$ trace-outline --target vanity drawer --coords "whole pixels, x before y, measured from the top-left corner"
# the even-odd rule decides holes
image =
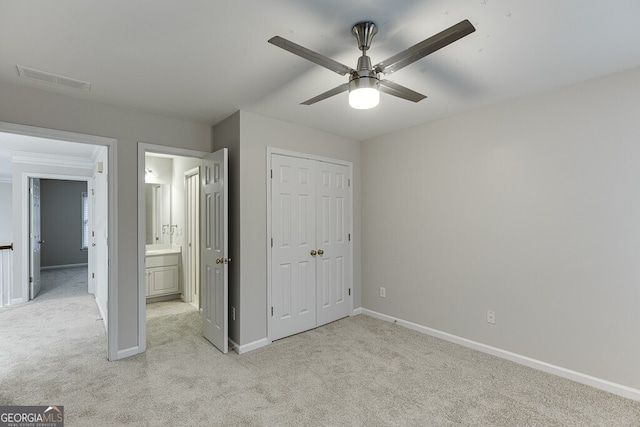
[[[146,268],[167,266],[174,265],[179,265],[179,254],[163,254],[165,255],[147,256],[146,259]]]

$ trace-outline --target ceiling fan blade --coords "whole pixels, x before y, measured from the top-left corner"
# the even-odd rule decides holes
[[[468,20],[464,20],[433,36],[428,38],[417,44],[377,64],[373,67],[376,72],[388,75],[450,44],[474,32],[475,28]]]
[[[355,72],[352,68],[342,64],[325,56],[294,43],[279,36],[275,36],[268,40],[268,42],[301,57],[317,64],[341,75],[349,74]]]
[[[426,96],[405,87],[396,83],[392,82],[388,80],[380,80],[380,91],[389,94],[409,101],[418,102],[426,98]]]
[[[349,90],[349,83],[345,83],[338,86],[317,96],[310,99],[301,103],[303,105],[310,105],[335,95]]]

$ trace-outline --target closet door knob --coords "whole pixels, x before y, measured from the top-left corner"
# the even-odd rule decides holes
[[[325,252],[321,249],[320,249],[317,251],[318,255],[323,255],[324,253]]]
[[[310,253],[312,256],[316,256],[316,252],[315,250],[311,250]]]

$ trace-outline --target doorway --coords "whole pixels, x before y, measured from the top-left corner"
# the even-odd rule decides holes
[[[147,304],[182,301],[183,306],[202,313],[203,330],[205,337],[209,339],[205,323],[214,318],[216,337],[213,344],[223,352],[227,353],[227,284],[228,258],[226,242],[226,227],[209,225],[206,230],[198,224],[206,213],[208,218],[219,218],[215,214],[222,212],[222,208],[226,208],[226,193],[211,193],[212,189],[226,188],[226,174],[222,180],[222,172],[226,173],[226,149],[213,153],[208,153],[143,143],[138,143],[139,184],[138,191],[139,232],[138,239],[139,273],[139,349],[146,350],[147,322]],[[162,200],[169,201],[169,207],[153,205],[146,193],[148,185],[160,185],[169,187],[163,194]],[[216,253],[212,263],[202,261],[209,242],[224,243],[224,250]],[[206,240],[207,231],[218,232],[225,229],[224,240],[217,233],[214,240]],[[157,240],[148,236],[155,221]],[[216,285],[216,296],[207,291],[209,284]],[[224,167],[217,159],[224,152]],[[159,208],[165,213],[160,215],[152,214]],[[219,308],[217,303],[224,301],[224,306]],[[215,300],[216,305],[206,304]]]
[[[103,284],[104,308],[101,312],[107,334],[107,356],[110,361],[118,358],[117,345],[117,331],[108,317],[108,310],[117,312],[117,301],[112,298],[112,304],[107,304],[108,297],[115,296],[115,277],[117,277],[117,261],[114,256],[114,248],[117,244],[117,231],[115,227],[115,189],[111,186],[107,186],[108,176],[115,179],[115,157],[116,139],[0,122],[0,152],[5,155],[10,151],[12,198],[11,196],[13,254],[12,269],[12,279],[9,285],[11,294],[10,305],[25,303],[29,300],[30,292],[30,255],[31,245],[29,236],[30,222],[29,178],[88,180],[99,169],[105,172],[103,176],[105,182],[103,195],[104,237],[105,244],[109,240],[114,246],[104,247],[104,255],[105,264],[101,270]]]
[[[96,291],[95,283],[97,282],[100,292],[96,299],[97,305],[106,293],[102,287],[106,273],[95,277],[97,245],[94,240],[93,246],[89,245],[90,233],[96,234],[96,222],[88,220],[95,208],[90,206],[88,192],[90,177],[69,176],[64,179],[54,179],[29,177],[29,202],[30,282],[30,300],[39,296],[41,288],[41,275],[50,270],[65,270],[82,268],[87,276],[82,280],[86,285],[84,291],[95,295]],[[50,280],[45,290],[52,291],[52,283],[57,280]],[[57,274],[51,273],[46,277],[53,278]],[[95,262],[89,262],[90,253]]]

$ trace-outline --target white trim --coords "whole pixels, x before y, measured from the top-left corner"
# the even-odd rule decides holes
[[[75,264],[60,265],[48,266],[41,266],[41,270],[49,270],[64,269],[71,268],[84,267],[88,267],[88,263],[77,263]]]
[[[401,319],[390,316],[367,309],[362,309],[362,313],[368,316],[400,325],[409,329],[488,354],[567,379],[627,398],[640,402],[640,390],[572,370],[535,359],[498,348],[464,338]]]
[[[260,348],[268,345],[272,342],[267,338],[263,338],[241,346],[236,343],[230,339],[229,340],[232,344],[237,354],[241,355],[246,353]]]
[[[14,298],[16,299],[11,299],[10,305],[12,305],[21,304],[25,302],[24,299],[25,298]]]
[[[102,306],[96,302],[96,306],[98,307],[99,312],[101,316],[101,319],[105,327],[105,330],[108,331],[108,327],[107,320],[108,318],[103,311]],[[94,301],[95,299],[95,294],[94,296]]]
[[[117,351],[116,360],[125,358],[133,356],[140,353],[139,348],[136,346],[125,349]]]
[[[55,140],[97,145],[107,147],[108,157],[108,240],[109,244],[108,251],[109,260],[108,283],[108,328],[107,351],[109,360],[117,360],[118,334],[117,329],[118,321],[117,317],[118,309],[117,301],[118,273],[117,250],[118,246],[117,195],[117,139],[91,135],[5,122],[0,122],[0,132],[19,134]],[[24,298],[19,298],[21,303]]]
[[[352,310],[352,316],[354,316],[358,315],[363,314],[363,309],[364,308],[360,307]]]
[[[271,219],[272,200],[271,189],[271,155],[273,154],[318,161],[340,165],[348,167],[349,171],[349,198],[350,196],[349,228],[348,232],[351,236],[350,244],[349,248],[350,252],[350,265],[348,274],[350,279],[350,287],[352,291],[349,300],[349,311],[353,312],[353,302],[355,294],[354,274],[353,269],[355,261],[353,252],[354,250],[354,227],[353,162],[349,161],[325,157],[267,146],[266,151],[267,175],[266,180],[267,213],[266,211],[267,227],[266,252],[267,256],[267,305],[266,309],[267,315],[267,340],[270,344],[272,335],[272,323],[270,314],[272,285],[271,276],[271,238],[272,234]]]
[[[76,168],[80,169],[93,170],[94,167],[92,161],[88,159],[69,156],[65,156],[52,154],[25,154],[21,151],[20,154],[14,154],[12,157],[12,162],[26,164]]]
[[[146,153],[156,153],[177,156],[202,159],[206,155],[210,153],[174,147],[152,144],[138,141],[138,248],[138,345],[136,349],[140,354],[146,350],[146,290],[145,267],[146,225],[146,210],[144,194],[145,194],[145,161]]]

